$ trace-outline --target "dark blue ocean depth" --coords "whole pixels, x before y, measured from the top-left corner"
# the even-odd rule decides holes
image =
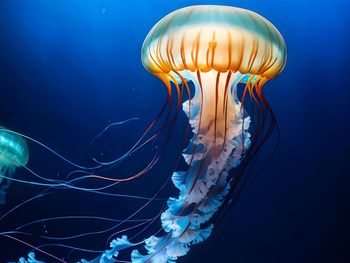
[[[209,240],[194,247],[178,262],[229,263],[342,263],[350,262],[350,132],[349,71],[350,21],[348,1],[284,0],[263,1],[259,0],[216,1],[174,0],[169,1],[85,0],[0,0],[0,125],[35,138],[72,161],[87,166],[92,166],[91,156],[107,162],[119,156],[132,146],[159,112],[166,97],[166,90],[161,81],[146,71],[141,63],[140,52],[144,38],[155,23],[173,10],[195,4],[210,4],[229,5],[245,8],[263,15],[277,27],[285,39],[288,55],[287,64],[281,75],[267,83],[264,90],[278,121],[281,139],[277,150],[272,158],[226,216],[216,227]],[[103,196],[74,190],[55,191],[21,207],[0,221],[0,232],[10,231],[23,224],[45,217],[77,215],[103,216],[116,219],[125,217],[145,202],[128,198]],[[169,145],[153,170],[139,181],[121,184],[114,188],[114,193],[149,196],[156,192],[171,173],[184,145],[182,144],[187,121],[185,114],[181,112],[170,138]],[[56,179],[64,179],[73,168],[37,144],[28,141],[30,155],[28,167],[41,176]],[[87,220],[77,223],[74,219],[61,222],[43,222],[22,230],[40,235],[64,236],[87,229],[97,231],[111,227],[115,223]],[[157,144],[148,146],[110,171],[106,171],[105,175],[122,177],[145,167],[156,150]],[[6,205],[0,208],[0,215],[44,189],[40,186],[12,183],[8,192]],[[14,261],[32,251],[30,247],[0,235],[0,262]],[[107,248],[107,238],[114,231],[101,235],[93,235],[68,243],[83,249],[102,250]],[[91,259],[99,254],[47,246],[41,248],[71,263],[82,258]],[[63,243],[58,240],[45,240],[17,233],[15,237],[34,245]],[[135,117],[140,119],[125,124],[114,126],[91,144],[91,140],[109,124]],[[14,178],[34,182],[39,180],[22,167],[15,172]],[[139,218],[153,217],[162,207],[163,201],[154,202]],[[272,136],[258,158],[265,158],[274,146],[276,136]],[[170,183],[160,195],[164,199],[177,193]],[[137,238],[148,237],[152,231],[148,229]],[[38,252],[37,259],[53,260]],[[161,226],[158,219],[153,230]],[[136,234],[135,229],[125,234]],[[131,225],[125,225],[115,230],[126,228]]]

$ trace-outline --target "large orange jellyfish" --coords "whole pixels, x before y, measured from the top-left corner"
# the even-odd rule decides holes
[[[279,74],[284,67],[286,60],[286,46],[280,33],[270,22],[256,13],[243,9],[226,6],[210,6],[206,5],[183,8],[167,15],[154,26],[145,39],[142,49],[142,61],[145,68],[151,73],[163,81],[168,91],[169,104],[176,102],[177,113],[179,112],[184,91],[188,93],[190,99],[181,105],[187,115],[194,136],[182,154],[188,165],[187,170],[174,172],[172,180],[179,193],[178,197],[168,199],[167,208],[161,215],[163,234],[154,235],[138,243],[131,243],[126,235],[110,242],[111,249],[106,251],[102,255],[90,262],[116,262],[120,250],[139,246],[144,243],[148,254],[142,254],[136,249],[129,255],[133,263],[149,262],[160,263],[173,262],[188,252],[191,245],[204,241],[211,234],[213,227],[212,221],[222,206],[228,203],[240,175],[238,169],[229,175],[230,169],[244,165],[245,160],[249,161],[273,127],[273,115],[269,106],[264,98],[262,90],[265,83]],[[248,100],[257,107],[258,122],[255,127],[255,133],[251,136],[249,132],[251,121],[244,108]],[[241,99],[239,99],[237,88],[239,83],[245,83]],[[272,119],[270,127],[263,127],[269,113]],[[118,181],[134,179],[143,174],[147,169],[132,177]],[[189,81],[194,84],[195,92],[192,97]],[[31,262],[36,262],[31,254]]]
[[[144,241],[148,254],[142,255],[135,249],[131,255],[131,261],[136,263],[147,262],[161,263],[172,262],[187,253],[191,245],[201,242],[209,236],[213,227],[210,221],[232,189],[231,185],[236,175],[228,176],[229,170],[238,166],[250,146],[254,149],[258,148],[256,135],[251,141],[249,132],[250,118],[244,116],[244,101],[248,95],[257,106],[263,118],[267,115],[263,108],[270,109],[262,93],[263,85],[282,71],[286,60],[286,48],[282,36],[272,24],[260,15],[244,9],[225,6],[191,6],[171,13],[158,22],[147,35],[142,48],[142,61],[145,68],[164,82],[168,90],[168,95],[171,101],[173,97],[171,83],[175,85],[178,109],[180,106],[183,87],[190,93],[188,82],[193,82],[195,89],[194,96],[189,95],[190,99],[183,104],[183,109],[187,115],[194,134],[183,155],[188,165],[188,170],[175,172],[172,177],[172,181],[179,191],[179,197],[168,199],[168,208],[161,216],[162,227],[166,233],[162,236],[152,236]],[[134,245],[124,236],[111,242],[112,249],[104,253],[99,259],[105,262],[118,256],[118,251]],[[237,94],[237,83],[246,83],[240,103]],[[257,133],[261,132],[263,128],[258,128]]]

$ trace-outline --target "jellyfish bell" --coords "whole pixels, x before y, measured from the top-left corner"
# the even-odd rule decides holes
[[[283,38],[276,28],[266,19],[254,12],[244,9],[227,6],[217,6],[203,5],[183,8],[173,12],[162,19],[154,26],[145,39],[142,49],[142,62],[146,69],[162,79],[166,78],[173,81],[178,73],[187,71],[194,72],[198,71],[207,72],[213,70],[220,73],[237,72],[247,75],[243,80],[247,81],[249,75],[259,76],[260,78],[269,79],[273,78],[281,72],[286,62],[286,48]]]
[[[20,136],[1,126],[0,127],[0,158],[2,161],[2,163],[8,166],[18,167],[26,165],[28,162],[29,156],[29,152],[27,144],[25,140]]]
[[[13,133],[9,130],[1,126],[0,127],[0,204],[3,204],[5,201],[5,195],[13,174],[17,168],[26,165],[28,162],[29,154],[28,147],[26,141],[22,137],[17,135]]]

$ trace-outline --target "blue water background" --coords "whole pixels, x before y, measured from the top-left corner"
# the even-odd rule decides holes
[[[276,115],[281,133],[281,143],[272,160],[217,227],[209,240],[193,248],[190,253],[178,262],[233,262],[237,263],[284,262],[350,262],[350,156],[349,73],[350,19],[348,14],[350,5],[347,0],[321,1],[294,0],[282,1],[250,1],[187,1],[65,0],[0,0],[0,124],[38,139],[74,161],[86,165],[91,164],[89,154],[103,151],[105,160],[110,160],[128,148],[155,117],[161,107],[166,94],[163,84],[143,68],[140,59],[140,49],[145,36],[156,22],[171,11],[193,4],[216,4],[237,6],[258,12],[269,20],[279,29],[287,44],[288,60],[283,73],[265,86],[265,94]],[[19,211],[6,221],[0,222],[0,231],[7,231],[20,222],[22,217],[33,218],[30,213],[40,215],[63,213],[65,204],[71,202],[83,204],[76,209],[85,213],[84,204],[94,211],[116,218],[128,201],[72,192],[64,199],[50,198]],[[172,136],[171,147],[149,178],[135,187],[129,183],[119,188],[121,192],[146,194],[158,188],[160,179],[167,178],[181,149],[179,142],[183,137],[182,129],[186,124],[186,117],[181,112],[178,126]],[[67,172],[67,165],[34,144],[30,144],[30,167],[43,175]],[[30,251],[28,247],[0,236],[0,262],[14,260]],[[137,116],[141,120],[113,128],[91,150],[88,146],[91,139],[110,122],[122,120]],[[12,184],[7,209],[26,198],[25,192],[41,190],[29,185]],[[116,169],[121,172],[135,169],[145,163],[147,152]],[[105,243],[92,237],[90,241],[85,241],[81,246],[105,249]],[[18,178],[32,178],[23,168],[15,173]],[[49,229],[58,234],[65,229]],[[93,254],[86,253],[86,258],[92,258]]]

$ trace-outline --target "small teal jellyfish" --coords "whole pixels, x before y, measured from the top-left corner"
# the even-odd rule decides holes
[[[11,178],[15,172],[16,168],[26,165],[29,157],[29,153],[26,141],[21,137],[11,132],[4,127],[0,126],[0,205],[5,204],[5,195],[11,181]]]

